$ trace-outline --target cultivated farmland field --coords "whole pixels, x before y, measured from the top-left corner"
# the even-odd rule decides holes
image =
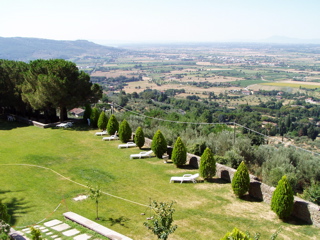
[[[246,44],[209,44],[164,46],[152,45],[141,46],[131,45],[122,47],[132,50],[129,54],[118,57],[109,62],[103,61],[94,63],[95,67],[86,70],[94,77],[112,78],[121,76],[141,78],[145,81],[131,81],[118,88],[114,83],[105,85],[105,90],[123,90],[128,93],[139,92],[149,89],[164,91],[168,89],[185,89],[186,94],[179,97],[184,97],[191,94],[202,94],[209,91],[217,95],[221,93],[227,93],[232,96],[228,91],[240,91],[246,88],[253,91],[263,90],[296,91],[303,93],[317,88],[320,80],[320,55],[318,46],[312,48],[295,45],[284,46],[270,45],[254,45]],[[77,63],[79,67],[83,65],[80,58]],[[315,91],[312,95],[316,97],[320,95]]]
[[[32,126],[26,126],[15,123],[0,121],[0,129],[1,155],[0,164],[1,200],[8,205],[10,212],[13,216],[12,223],[17,229],[33,224],[45,218],[62,220],[62,212],[72,211],[93,220],[95,216],[95,205],[93,200],[86,200],[77,202],[72,199],[80,194],[87,194],[88,190],[77,183],[84,185],[91,184],[99,184],[103,191],[114,196],[105,195],[101,198],[99,206],[99,215],[101,219],[99,223],[134,239],[157,239],[142,224],[152,214],[147,206],[151,200],[164,201],[175,201],[174,223],[178,225],[176,232],[169,239],[221,239],[225,233],[236,227],[244,231],[261,232],[261,239],[268,239],[271,234],[281,227],[282,231],[278,239],[317,239],[320,234],[320,229],[300,222],[293,221],[286,223],[281,222],[271,210],[268,204],[251,199],[247,200],[240,200],[234,197],[231,188],[231,184],[216,178],[212,183],[202,182],[196,184],[190,183],[169,183],[170,176],[180,176],[186,173],[197,173],[197,169],[180,169],[170,164],[164,164],[162,160],[154,158],[129,160],[129,155],[140,152],[138,148],[118,149],[119,141],[101,142],[101,137],[93,136],[96,131],[80,124],[71,129],[43,129]],[[62,202],[56,213],[52,211]]]

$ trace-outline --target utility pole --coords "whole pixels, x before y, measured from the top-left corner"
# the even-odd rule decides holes
[[[234,132],[233,141],[233,145],[235,145],[236,129],[235,122],[234,123]]]

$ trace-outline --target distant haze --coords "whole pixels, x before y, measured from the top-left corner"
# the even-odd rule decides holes
[[[110,43],[155,42],[159,43],[168,42],[215,42],[234,41],[253,42],[266,41],[286,43],[319,43],[320,36],[319,25],[320,19],[319,14],[320,0],[270,0],[266,1],[248,0],[201,0],[197,1],[191,0],[164,0],[160,1],[152,0],[67,0],[22,0],[6,1],[2,0],[1,7],[3,11],[0,16],[0,37],[27,37],[60,40],[72,40],[85,39],[100,43]],[[285,36],[280,38],[272,36]]]

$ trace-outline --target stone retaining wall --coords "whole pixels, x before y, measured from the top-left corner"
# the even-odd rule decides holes
[[[298,218],[310,224],[320,227],[320,207],[317,205],[295,196],[294,199],[294,204],[293,215]],[[271,203],[272,195],[275,189],[274,187],[271,187],[257,180],[254,175],[250,175],[250,184],[249,195],[259,200],[261,200],[269,204]],[[216,164],[217,170],[216,176],[220,178],[225,180],[231,182],[232,179],[236,170],[230,167],[225,166],[218,163]],[[195,168],[199,168],[200,162],[200,157],[192,154],[187,153],[187,164],[188,164]]]
[[[29,120],[29,119],[18,116],[13,116],[15,117],[17,121],[28,124],[28,125],[32,125],[42,128],[46,128],[55,126],[55,124],[53,123],[45,124],[35,121]]]

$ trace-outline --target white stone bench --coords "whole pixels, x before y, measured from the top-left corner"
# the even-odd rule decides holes
[[[72,212],[67,212],[63,214],[65,218],[66,218],[79,224],[96,232],[112,240],[132,240],[132,239],[119,233],[112,230],[99,224],[84,217]]]

